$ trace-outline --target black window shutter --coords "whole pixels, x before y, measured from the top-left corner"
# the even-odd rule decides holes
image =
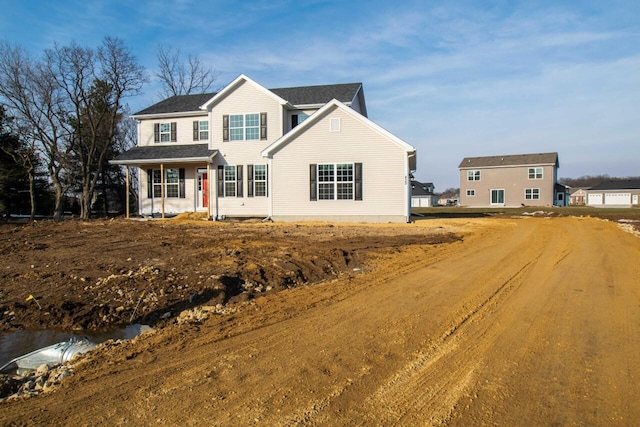
[[[247,179],[248,183],[247,188],[247,196],[249,197],[253,197],[254,195],[253,189],[254,179],[253,165],[249,164],[248,166],[247,164]]]
[[[171,134],[170,136],[171,142],[176,142],[177,140],[177,123],[172,121],[170,126],[171,128]]]
[[[217,193],[218,197],[224,197],[224,166],[222,165],[218,165],[217,174]]]
[[[262,140],[266,140],[267,138],[267,114],[265,111],[264,113],[260,113],[260,139]]]
[[[160,125],[159,123],[155,123],[154,126],[154,142],[160,142]]]
[[[223,141],[225,142],[229,141],[229,116],[227,115],[223,115]]]
[[[298,124],[298,114],[293,114],[291,117],[291,129],[295,128]]]
[[[193,139],[194,141],[198,141],[199,139],[199,121],[193,121]]]
[[[315,164],[310,164],[310,200],[312,201],[316,201],[317,199],[317,165]]]
[[[239,197],[243,197],[243,165],[239,165],[235,167],[237,168],[236,169],[237,189],[236,196]]]
[[[363,200],[362,175],[362,163],[355,163],[355,194],[354,196],[355,200]]]
[[[179,172],[179,196],[180,198],[184,198],[186,197],[185,192],[185,169],[180,167]]]
[[[148,192],[147,197],[149,198],[153,198],[153,181],[152,177],[153,175],[153,171],[152,169],[148,169],[147,172],[147,186]]]

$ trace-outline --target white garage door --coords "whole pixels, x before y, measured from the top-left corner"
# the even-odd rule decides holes
[[[594,193],[592,194],[588,194],[587,199],[587,204],[590,205],[601,205],[603,202],[603,194],[601,193]]]
[[[629,205],[631,202],[631,197],[630,193],[606,193],[604,197],[604,205]]]

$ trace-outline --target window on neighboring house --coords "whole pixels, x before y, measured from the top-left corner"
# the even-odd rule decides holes
[[[336,163],[334,164],[312,164],[310,169],[311,181],[311,200],[362,200],[362,163]]]
[[[177,122],[168,122],[164,123],[154,123],[154,142],[176,142],[177,138]]]
[[[537,168],[529,168],[528,171],[528,178],[531,179],[543,179],[543,170],[542,166]]]
[[[217,179],[218,183],[218,192],[217,190],[218,197],[243,197],[242,185],[243,181],[243,167],[240,165],[237,166],[233,165],[218,165],[218,175]]]
[[[467,173],[467,180],[470,181],[480,181],[481,171],[479,170],[468,170]]]
[[[470,197],[476,196],[475,195],[475,189],[469,189],[467,190],[466,191],[466,195]]]
[[[266,113],[255,113],[253,114],[241,114],[227,115],[223,116],[223,141],[261,140],[267,140],[267,126]]]
[[[209,136],[209,123],[206,119],[201,121],[193,121],[193,141],[204,140],[208,140]]]
[[[248,185],[248,197],[263,197],[267,196],[267,165],[247,165]]]
[[[536,200],[540,199],[540,189],[538,188],[529,188],[525,189],[525,199],[528,200]]]
[[[164,198],[185,198],[185,168],[170,168],[164,170]],[[153,170],[148,170],[148,198],[162,198],[162,177],[161,172],[158,168]]]

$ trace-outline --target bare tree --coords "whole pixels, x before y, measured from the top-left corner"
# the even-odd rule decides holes
[[[220,73],[204,65],[198,55],[193,56],[189,55],[186,63],[182,62],[180,49],[159,45],[157,49],[158,69],[156,75],[160,80],[162,87],[161,96],[168,97],[176,95],[201,94],[209,91]]]
[[[21,48],[0,44],[0,94],[20,119],[31,127],[45,157],[50,178],[55,188],[54,219],[60,219],[62,215],[64,195],[71,185],[80,181],[81,195],[81,217],[88,218],[98,177],[115,138],[118,124],[123,116],[123,100],[129,96],[137,95],[146,79],[143,68],[137,64],[132,54],[119,39],[107,37],[98,49],[84,48],[74,44],[62,47],[57,45],[52,49],[46,50],[41,61],[35,61],[28,57]]]
[[[4,42],[0,44],[0,94],[4,99],[12,114],[18,121],[21,127],[31,129],[33,139],[38,142],[52,184],[54,188],[54,219],[58,220],[62,217],[64,196],[68,185],[65,181],[64,168],[69,154],[67,116],[64,106],[64,96],[54,77],[47,70],[46,64],[33,60],[21,47],[12,46]]]
[[[133,56],[121,40],[107,37],[100,48],[96,50],[80,47],[74,44],[47,52],[48,63],[53,64],[51,75],[55,77],[58,84],[66,92],[73,131],[71,149],[78,166],[78,178],[81,182],[80,216],[85,219],[89,217],[97,183],[106,163],[106,157],[115,141],[118,125],[123,116],[123,98],[138,94],[146,78],[142,67],[137,64]]]

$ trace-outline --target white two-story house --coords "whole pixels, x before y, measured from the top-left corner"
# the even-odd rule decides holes
[[[268,89],[241,74],[216,94],[174,96],[133,114],[138,123],[138,146],[118,156],[111,163],[139,169],[139,212],[144,215],[201,211],[213,219],[237,217],[256,217],[282,221],[303,221],[307,220],[369,222],[406,222],[410,220],[411,186],[410,175],[416,168],[416,149],[368,119],[362,83]]]

